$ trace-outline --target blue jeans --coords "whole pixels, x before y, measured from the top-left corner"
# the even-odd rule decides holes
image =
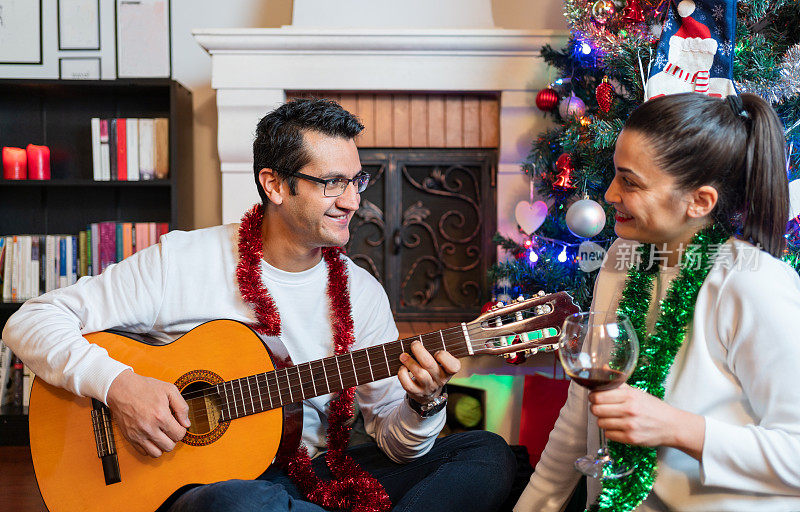
[[[431,450],[424,456],[404,464],[393,463],[375,444],[366,444],[350,448],[347,453],[384,486],[393,504],[393,512],[423,511],[428,512],[488,512],[497,510],[504,502],[510,490],[516,469],[515,457],[501,436],[483,431],[470,431],[437,439]],[[320,506],[305,501],[283,470],[270,468],[256,480],[230,480],[196,487],[186,492],[169,508],[169,512],[239,512],[252,511],[275,512],[325,512]],[[312,461],[313,468],[321,478],[330,479],[331,474],[321,455]]]

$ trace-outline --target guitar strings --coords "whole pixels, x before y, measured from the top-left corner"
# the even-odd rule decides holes
[[[289,391],[291,398],[299,389],[301,397],[305,395],[302,384],[294,386],[289,385],[285,388],[280,388],[280,382],[277,380],[282,377],[286,379],[290,378],[288,374],[289,370],[293,369],[297,369],[299,378],[300,367],[305,366],[308,372],[313,372],[313,368],[309,364],[319,362],[323,365],[323,371],[325,371],[324,361],[347,355],[343,355],[320,359],[262,373],[229,380],[212,386],[213,387],[228,384],[232,385],[236,382],[250,384],[249,379],[253,376],[256,380],[256,385],[261,386],[257,378],[263,375],[265,379],[265,385],[269,386],[268,374],[275,374],[276,378],[273,384],[277,389],[279,399],[281,391]],[[340,376],[343,382],[344,378],[357,377],[358,370],[370,370],[372,375],[374,374],[373,370],[377,369],[381,371],[386,365],[386,361],[377,360],[374,364],[366,353],[366,349],[378,347],[382,345],[376,345],[351,352],[356,357],[363,358],[365,355],[369,364],[368,366],[361,364],[353,371],[346,371],[354,365],[345,366],[344,372],[337,366],[338,372],[334,376]],[[428,333],[421,335],[403,339],[397,341],[417,341],[420,337],[429,336],[433,336],[433,338],[426,341],[433,341],[431,348],[439,344],[440,340],[444,340],[443,343],[446,349],[448,340],[445,340],[443,335],[436,339],[438,333]],[[487,348],[485,342],[497,339],[496,335],[488,338],[470,338],[472,349]],[[199,396],[204,397],[208,395],[209,388],[204,388],[206,389],[189,392],[182,396],[186,399],[190,399]],[[448,335],[449,341],[458,339],[459,343],[453,346],[449,351],[453,353],[458,349],[464,349],[467,343],[462,343],[463,338]],[[481,327],[472,327],[467,329],[473,333],[484,330]],[[442,330],[441,332],[450,331],[463,330],[459,327]],[[466,353],[458,354],[457,357],[462,357],[470,354],[468,350]],[[326,379],[326,388],[330,389],[329,380]],[[270,397],[273,392],[268,390],[266,396]],[[506,335],[513,337],[519,335],[515,333]],[[264,397],[265,393],[260,393],[256,396]],[[277,373],[283,371],[285,375],[281,376]],[[320,393],[314,396],[317,396],[328,393]],[[212,392],[212,396],[218,393]],[[248,387],[248,392],[252,391]],[[372,381],[381,379],[373,379]]]
[[[298,374],[292,377],[287,371],[308,363],[302,363],[294,366],[232,380],[194,392],[188,393],[183,397],[189,401],[209,398],[213,405],[221,408],[226,405],[229,412],[233,411],[238,415],[238,410],[240,406],[246,415],[249,408],[254,413],[256,409],[255,405],[258,400],[260,410],[275,409],[284,405],[335,392],[350,386],[341,386],[342,382],[356,377],[351,364],[336,375],[343,381],[336,384],[334,390],[315,394],[306,398],[305,388],[309,388],[307,384],[291,385],[291,378],[301,378],[298,368]],[[376,369],[383,371],[386,367],[385,361],[374,364],[370,361],[369,366],[363,365],[357,366],[355,370]],[[227,395],[225,388],[218,390],[218,385],[230,385],[232,395],[230,399],[221,395]],[[384,377],[368,380],[365,384],[397,375],[393,373]],[[237,380],[240,386],[239,397],[236,396],[237,392],[233,386]],[[265,381],[263,387],[257,378],[261,375],[265,375]],[[275,374],[275,380],[271,382],[266,377],[270,373]],[[482,342],[496,339],[495,338],[475,339],[475,341]],[[287,381],[287,387],[282,387],[279,378]],[[284,396],[289,392],[289,401],[284,404]],[[326,389],[330,390],[330,381],[326,379]],[[244,392],[245,386],[251,398],[247,397]],[[482,347],[482,344],[473,344],[473,348]],[[254,376],[255,384],[249,382]],[[265,408],[265,404],[273,405]],[[278,375],[282,370],[284,375]],[[273,404],[278,401],[278,405]],[[357,383],[353,385],[362,385]]]
[[[467,345],[465,343],[461,343],[462,340],[460,335],[462,335],[464,330],[462,325],[450,327],[436,332],[427,333],[382,344],[385,345],[400,342],[407,342],[412,343],[417,340],[422,341],[424,346],[425,342],[421,338],[426,336],[430,336],[434,337],[430,341],[435,341],[435,345],[441,340],[447,349],[447,341],[459,340],[459,343],[453,348],[460,348]],[[308,365],[313,362],[323,361],[328,359],[332,359],[341,356],[330,356],[328,357],[308,362],[299,363],[289,367],[259,374],[233,379],[224,382],[231,382],[238,380],[246,379],[249,377],[255,377],[267,373],[271,373],[298,367],[302,365]],[[488,338],[474,338],[470,336],[470,340],[471,344],[470,348],[475,349],[486,348],[485,342],[497,338],[497,336],[493,336]],[[515,315],[515,313],[510,313],[504,317],[500,317],[491,320],[494,324],[499,318],[501,325],[505,322],[513,322],[518,320]],[[468,335],[473,335],[484,330],[485,329],[479,324],[467,327]],[[200,391],[188,392],[183,398],[190,398],[199,394],[205,396],[205,390],[198,390]],[[358,352],[366,353],[366,350],[379,347],[382,345],[373,345],[373,346],[362,348],[352,352],[351,353],[355,355],[359,355]],[[504,336],[516,336],[520,333],[511,333]],[[370,365],[367,369],[374,369],[376,366],[373,366],[370,360]],[[379,362],[377,368],[380,368],[385,365]],[[457,356],[459,357],[463,357],[470,354],[468,353]],[[529,309],[524,311],[519,311],[522,313],[528,313]],[[446,333],[449,340],[444,340]],[[299,387],[293,387],[292,392]],[[452,349],[447,351],[453,353]],[[497,326],[489,326],[493,328]],[[309,370],[311,369],[309,365]]]
[[[453,332],[446,337],[435,337],[438,333],[428,333],[421,335],[422,337],[429,336],[434,336],[429,342],[433,341],[436,343],[431,343],[430,349],[439,344],[443,338],[443,343],[446,349],[449,342],[459,340],[459,343],[449,348],[449,352],[454,353],[458,349],[467,350],[462,354],[460,354],[456,357],[463,357],[470,354],[466,348],[466,344],[461,336],[452,336],[456,334],[462,335],[463,330],[460,328],[445,329],[453,331],[458,330],[458,333]],[[301,366],[306,366],[309,372],[314,370],[309,364],[318,362],[323,365],[323,371],[325,370],[324,361],[333,359],[344,356],[346,358],[347,354],[343,354],[339,356],[330,356],[326,358],[296,364],[296,365],[257,374],[229,380],[212,386],[217,386],[236,381],[242,381],[254,377],[265,376],[270,373],[274,373],[278,377],[277,372],[285,371],[287,374],[290,369],[295,369],[299,372]],[[360,365],[355,370],[382,370],[386,365],[386,360],[377,360],[373,362],[366,353],[366,350],[379,347],[382,345],[375,345],[370,347],[362,348],[352,352],[353,356],[361,359],[366,358],[370,366]],[[485,341],[495,340],[496,336],[485,338],[470,338],[471,346],[470,348],[475,349],[486,348]],[[186,399],[195,397],[200,395],[206,396],[205,389],[196,391],[188,392],[182,396]],[[343,377],[348,376],[355,376],[354,371],[346,372],[354,365],[347,365],[344,371],[340,370],[337,374]],[[392,342],[386,344],[396,343],[399,341],[406,341],[413,342],[419,340],[420,336],[416,336]],[[281,388],[285,390],[289,389],[293,392],[302,388],[302,384],[299,386],[293,386],[290,388]],[[474,333],[482,330],[481,328],[473,329]],[[515,336],[518,334],[510,334],[507,336]],[[277,380],[275,384],[279,386]]]

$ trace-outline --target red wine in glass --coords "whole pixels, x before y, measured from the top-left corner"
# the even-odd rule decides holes
[[[627,380],[627,376],[622,371],[611,369],[584,369],[577,372],[566,372],[576,383],[592,391],[601,391],[616,388]]]
[[[615,312],[592,311],[572,315],[565,320],[560,335],[559,358],[566,373],[579,385],[595,392],[616,388],[628,379],[636,366],[639,348],[637,336],[628,318],[623,314]],[[586,455],[575,462],[576,469],[587,476],[604,479],[620,478],[631,473],[635,469],[612,459],[609,454],[604,431],[600,429],[600,448],[596,455]]]

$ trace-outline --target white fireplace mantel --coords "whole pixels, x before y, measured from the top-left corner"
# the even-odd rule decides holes
[[[198,29],[193,32],[197,41],[212,57],[212,86],[217,92],[218,120],[218,145],[222,175],[222,222],[235,222],[247,207],[257,199],[252,176],[252,141],[255,125],[264,114],[285,100],[287,90],[378,91],[488,91],[500,93],[499,201],[498,224],[499,229],[513,229],[513,206],[519,199],[507,187],[518,188],[521,182],[519,166],[529,151],[531,138],[545,126],[541,115],[535,110],[533,93],[549,82],[547,68],[539,56],[540,47],[548,43],[557,46],[565,42],[567,33],[558,31],[529,31],[494,29],[359,29],[282,27],[275,29]],[[504,204],[507,198],[514,201],[513,205]]]

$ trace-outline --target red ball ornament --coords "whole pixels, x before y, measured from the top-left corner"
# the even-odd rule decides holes
[[[608,113],[611,108],[613,100],[613,86],[609,82],[607,77],[604,77],[601,84],[600,83],[596,89],[596,96],[600,110],[604,113]]]
[[[628,0],[628,2],[622,13],[622,19],[630,23],[643,23],[645,19],[643,12],[638,0]]]
[[[556,169],[560,172],[553,184],[554,188],[562,190],[567,190],[576,189],[575,185],[571,181],[571,174],[574,170],[574,164],[573,166],[571,155],[567,153],[563,153],[556,161]]]
[[[541,90],[537,93],[535,101],[537,108],[543,111],[551,111],[555,108],[558,103],[559,99],[558,95],[556,91],[550,88],[546,88]]]

